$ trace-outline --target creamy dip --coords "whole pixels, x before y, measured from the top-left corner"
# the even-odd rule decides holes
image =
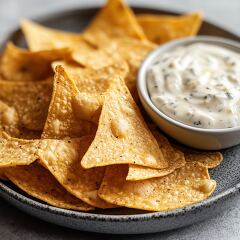
[[[191,45],[178,47],[168,52],[162,54],[155,59],[149,68],[147,74],[147,85],[150,97],[153,103],[157,108],[170,117],[184,123],[195,127],[204,128],[230,128],[240,126],[240,54],[234,52],[226,48],[214,45],[201,43],[197,43]]]

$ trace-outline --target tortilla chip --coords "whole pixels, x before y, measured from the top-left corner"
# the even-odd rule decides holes
[[[137,75],[139,68],[144,60],[150,52],[154,50],[156,47],[156,45],[146,41],[144,42],[140,41],[136,39],[124,38],[120,38],[122,39],[118,39],[114,40],[115,45],[115,49],[110,50],[113,51],[117,51],[122,58],[128,63],[129,67],[129,72],[125,80],[127,86],[131,92],[135,96],[134,92],[136,92],[136,81]]]
[[[110,85],[113,80],[114,79],[119,76],[123,78],[127,76],[129,70],[128,65],[124,60],[119,61],[113,64],[103,68],[97,70],[92,68],[84,68],[80,67],[73,63],[69,62],[59,61],[52,64],[54,69],[57,65],[62,65],[69,76],[75,82],[80,93],[96,94],[99,95],[106,92],[108,89]]]
[[[0,66],[0,72],[3,78],[7,80],[14,81],[30,81],[43,80],[51,76],[53,76],[53,72],[51,68],[51,62],[56,60],[69,59],[71,55],[71,51],[68,49],[58,49],[46,51],[34,52],[30,52],[30,51],[18,48],[11,43],[8,43],[4,52],[1,59]]]
[[[179,150],[174,149],[170,144],[166,137],[158,132],[157,130],[152,131],[152,132],[158,143],[159,147],[162,151],[164,157],[168,162],[168,167],[164,169],[154,169],[136,165],[129,165],[129,169],[128,174],[126,179],[131,181],[142,180],[151,178],[160,177],[167,175],[174,171],[174,170],[184,166],[185,165],[185,161],[184,154]]]
[[[195,162],[196,163],[188,163],[183,167],[176,170],[172,173],[164,177],[132,182],[133,181],[126,181],[126,177],[128,172],[128,165],[116,166],[108,166],[101,187],[99,191],[99,196],[107,202],[121,206],[153,211],[167,211],[187,206],[188,205],[199,202],[209,197],[216,187],[216,183],[214,180],[210,180],[207,168]]]
[[[159,168],[164,168],[168,166],[167,162],[164,158],[161,150],[158,145],[156,140],[147,127],[141,115],[139,110],[125,84],[123,80],[119,77],[105,96],[96,136],[82,160],[81,163],[84,168],[89,168],[109,165],[126,163],[131,164],[135,164]]]
[[[5,121],[15,126],[17,122],[22,126],[28,129],[33,130],[42,130],[47,116],[48,107],[50,102],[52,91],[52,81],[50,80],[35,82],[15,82],[0,80],[0,100],[6,104],[10,107],[5,113]]]
[[[8,134],[15,137],[19,136],[20,132],[19,128],[19,117],[17,112],[15,108],[9,106],[0,100],[0,132],[4,131]]]
[[[138,22],[144,31],[148,39],[149,40],[157,44],[162,44],[169,41],[180,38],[196,35],[202,23],[202,12],[197,12],[186,15],[178,16],[151,15],[145,14],[137,16]]]
[[[69,193],[63,188],[61,186],[47,170],[36,163],[34,163],[28,166],[21,166],[13,168],[8,168],[6,171],[6,175],[9,179],[11,181],[16,185],[22,190],[27,193],[31,196],[41,200],[53,206],[61,208],[85,211],[93,210],[93,208],[79,199],[73,196]]]
[[[67,48],[71,48],[75,46],[81,42],[84,42],[82,37],[78,34],[67,32],[61,31],[54,29],[48,28],[32,21],[25,19],[21,21],[21,27],[27,42],[28,46],[31,51],[36,51],[49,50]],[[90,45],[86,43],[85,47],[88,46],[91,50],[92,48]]]
[[[6,170],[4,168],[0,168],[0,179],[6,181],[9,179],[7,178],[4,172]]]
[[[38,149],[40,145],[40,141],[38,140],[24,140],[20,139],[10,138],[4,139],[6,138],[0,138],[0,167],[8,167],[20,165],[28,165],[38,159],[37,152]]]
[[[91,205],[100,208],[110,208],[114,206],[105,202],[98,197],[97,192],[100,186],[105,172],[105,168],[96,168],[85,170],[81,167],[79,161],[83,156],[87,150],[92,141],[93,136],[89,136],[87,137],[77,138],[69,140],[56,140],[50,139],[42,140],[41,148],[38,152],[40,159],[40,163],[48,169],[65,189],[72,194],[78,198]]]
[[[95,123],[89,121],[83,120],[79,117],[80,113],[78,107],[73,107],[73,105],[77,105],[77,96],[79,92],[75,84],[68,76],[62,66],[57,66],[55,75],[54,80],[53,92],[51,102],[49,107],[47,119],[45,124],[43,133],[41,138],[56,138],[55,136],[59,136],[57,138],[62,138],[66,137],[71,138],[84,136],[95,133],[97,127]]]
[[[83,66],[87,67],[91,67],[96,69],[107,66],[113,63],[113,61],[111,57],[103,51],[101,49],[97,49],[87,42],[81,35],[67,32],[61,31],[54,29],[48,28],[34,22],[27,20],[23,20],[21,25],[29,47],[33,51],[51,50],[58,51],[55,49],[70,48],[72,51],[71,59],[72,59]]]
[[[109,42],[109,38],[124,37],[130,37],[142,40],[145,40],[146,38],[143,31],[140,26],[139,26],[134,14],[130,8],[125,4],[123,0],[108,0],[106,5],[100,10],[94,19],[87,28],[84,33],[84,37],[93,44],[97,45],[101,42]]]
[[[214,168],[220,165],[223,160],[223,157],[221,153],[219,152],[185,152],[185,157],[187,162],[197,162],[208,168]]]

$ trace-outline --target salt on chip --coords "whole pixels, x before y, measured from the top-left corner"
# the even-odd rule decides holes
[[[72,139],[70,140],[46,139],[42,139],[40,148],[38,152],[40,159],[40,163],[48,169],[58,181],[68,192],[72,194],[78,198],[91,205],[100,208],[111,208],[115,206],[107,203],[98,197],[97,192],[101,184],[105,171],[105,167],[99,168],[95,168],[87,170],[83,169],[80,164],[80,160],[83,156],[91,143],[93,136],[87,136],[85,137]]]
[[[123,0],[108,0],[106,5],[101,9],[85,31],[83,35],[89,42],[98,46],[99,43],[105,42],[109,42],[109,39],[113,38],[122,37],[129,37],[138,39],[145,40],[146,38],[143,31],[139,25],[132,10],[125,4]]]
[[[164,168],[168,166],[166,160],[165,160],[156,140],[147,127],[142,117],[140,112],[123,80],[119,77],[112,85],[105,97],[97,131],[94,139],[88,150],[81,161],[81,165],[85,168],[89,168],[117,164],[122,164],[124,163],[141,165],[158,168]]]
[[[0,167],[7,167],[21,165],[28,165],[37,160],[38,159],[37,152],[38,149],[40,145],[40,140],[25,140],[13,138],[0,138]]]
[[[78,108],[72,106],[75,104],[76,106],[76,98],[79,92],[74,82],[69,77],[62,66],[57,66],[54,79],[52,99],[49,107],[47,119],[45,124],[43,133],[41,138],[55,138],[54,136],[58,136],[57,138],[62,138],[67,137],[71,138],[84,136],[96,132],[96,124],[90,121],[82,120],[79,116]]]
[[[26,128],[32,130],[42,130],[47,116],[48,108],[51,99],[52,89],[52,81],[50,80],[34,82],[33,81],[25,82],[15,82],[0,80],[0,101],[6,104],[10,107],[4,114],[5,121],[14,123],[18,117],[18,123]]]
[[[152,132],[158,143],[160,148],[161,148],[164,158],[168,161],[168,167],[163,169],[156,169],[130,164],[128,174],[126,179],[132,181],[141,180],[158,177],[161,177],[169,174],[175,170],[185,165],[185,161],[184,154],[179,150],[174,149],[169,142],[166,137],[161,134],[156,130],[152,131]]]
[[[176,170],[172,173],[163,177],[150,179],[139,181],[126,181],[126,177],[128,172],[128,165],[116,166],[108,166],[101,187],[99,191],[99,196],[107,202],[121,206],[152,211],[167,211],[187,206],[188,205],[199,202],[209,197],[216,187],[216,182],[210,179],[207,168],[195,162],[196,163],[188,163],[183,167]]]
[[[76,210],[82,211],[86,211],[93,210],[93,207],[92,207],[69,193],[57,182],[48,170],[41,166],[36,163],[34,163],[28,166],[21,166],[9,168],[6,169],[5,173],[8,179],[12,182],[18,187],[25,192],[31,196],[41,200],[53,206],[61,208]]]
[[[72,50],[71,59],[72,59],[83,66],[88,67],[92,67],[96,69],[107,66],[112,64],[112,58],[103,51],[101,49],[97,49],[87,42],[82,36],[78,34],[61,31],[54,29],[48,28],[37,23],[27,20],[23,20],[21,25],[28,44],[30,50],[35,51],[52,50],[57,51],[57,49],[65,48],[69,48]]]
[[[71,52],[69,48],[49,50],[45,51],[33,52],[27,50],[21,49],[15,46],[12,43],[8,43],[3,53],[0,64],[0,72],[3,78],[7,80],[14,81],[30,81],[43,80],[53,75],[53,72],[51,68],[51,63],[56,60],[69,59]]]
[[[157,44],[161,44],[172,40],[184,37],[192,36],[196,35],[202,23],[202,15],[199,11],[195,13],[192,13],[187,15],[177,16],[159,15],[155,15],[145,14],[137,16],[138,23],[139,23],[147,37],[151,41]]]

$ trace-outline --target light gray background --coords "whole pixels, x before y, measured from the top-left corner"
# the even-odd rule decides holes
[[[56,239],[60,240],[65,239],[70,240],[75,239],[88,240],[107,239],[116,239],[120,240],[125,239],[131,240],[135,239],[146,240],[155,240],[164,239],[168,240],[183,239],[192,240],[199,239],[203,240],[207,239],[215,240],[226,239],[230,240],[240,239],[240,207],[231,207],[228,211],[221,213],[217,217],[192,226],[168,232],[155,234],[134,236],[115,236],[80,232],[60,227],[40,221],[21,212],[0,199],[0,238],[3,240],[15,239],[32,240],[44,239],[51,240]],[[203,10],[205,14],[206,19],[212,22],[220,25],[240,36],[240,0],[135,0],[131,0],[130,4],[141,6],[146,6],[154,8],[160,8],[178,11],[186,11]],[[21,17],[37,17],[50,14],[57,11],[78,8],[85,6],[94,6],[103,4],[103,0],[0,0],[0,43],[10,32],[16,28]],[[240,205],[240,198],[236,198],[236,206]]]

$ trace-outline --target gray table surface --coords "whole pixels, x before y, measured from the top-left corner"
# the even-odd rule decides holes
[[[161,239],[171,240],[176,239],[189,239],[187,240],[204,239],[218,240],[221,239],[240,239],[240,208],[236,207],[229,208],[227,211],[221,213],[216,217],[189,227],[163,233],[131,236],[117,236],[87,233],[63,228],[44,222],[27,215],[0,199],[0,238],[4,240],[15,239],[33,240],[44,239],[50,240],[57,239],[66,239],[70,240],[75,239],[89,240],[106,239],[127,239],[131,240],[140,239],[152,240]],[[131,0],[130,3],[134,5],[180,11],[184,11],[203,10],[207,19],[228,29],[236,34],[240,35],[240,0],[148,0]],[[13,0],[0,0],[0,44],[9,33],[18,26],[19,19],[22,17],[36,17],[46,15],[61,10],[79,8],[85,6],[93,6],[100,5],[105,1],[97,0]],[[236,206],[240,205],[240,198],[236,198]]]

